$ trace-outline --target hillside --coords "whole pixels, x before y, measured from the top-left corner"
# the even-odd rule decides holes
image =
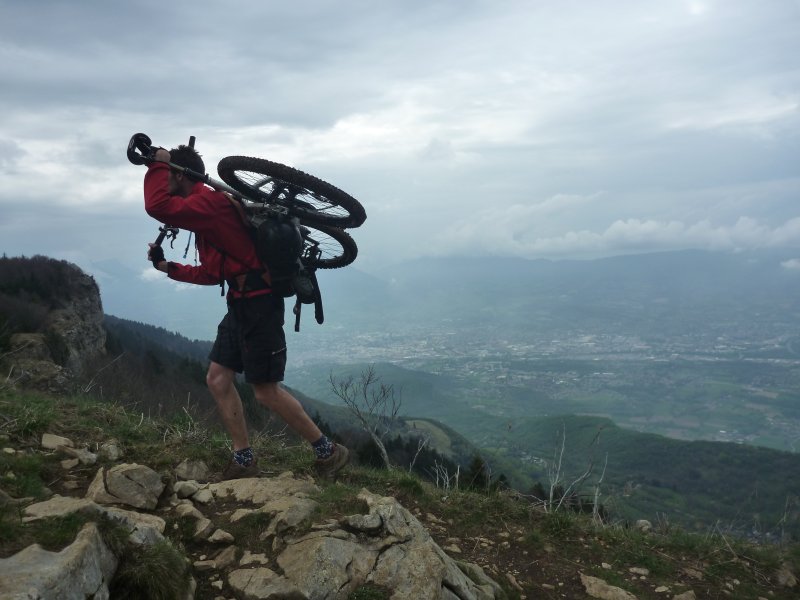
[[[591,494],[607,455],[608,464],[601,490],[603,503],[613,519],[655,519],[657,515],[691,529],[702,531],[719,522],[726,530],[741,536],[774,537],[779,529],[800,536],[799,482],[788,473],[800,472],[800,455],[738,444],[677,440],[620,428],[608,419],[571,416],[514,419],[512,426],[507,419],[485,415],[478,421],[464,413],[454,413],[456,386],[448,377],[402,369],[390,364],[377,364],[380,374],[402,391],[404,420],[412,423],[426,420],[435,431],[431,447],[466,468],[474,455],[481,452],[489,461],[494,475],[503,474],[516,488],[527,492],[535,482],[548,486],[547,462],[551,462],[559,445],[562,428],[566,427],[566,450],[564,456],[564,478],[577,478],[593,460],[595,470],[579,491]],[[352,417],[344,407],[336,406],[324,372],[316,379],[310,374],[295,379],[303,382],[303,389],[292,389],[311,415],[325,422],[331,432],[340,432],[359,447],[365,443],[353,429]],[[163,330],[112,319],[108,322],[111,341],[123,331],[138,332],[129,351],[149,340],[135,355],[155,357],[164,365],[188,365],[183,359],[157,348]],[[204,389],[198,385],[194,394],[207,414],[214,409]],[[253,422],[267,424],[270,418],[256,407],[251,407]],[[482,435],[483,451],[474,446],[475,438],[463,436],[459,430]],[[337,377],[355,376],[363,365],[337,371]],[[199,385],[203,371],[196,365],[194,380]],[[173,381],[180,370],[169,367]],[[401,426],[393,435],[408,435]],[[187,349],[195,346],[186,339]],[[150,376],[145,369],[141,377]]]
[[[608,419],[572,416],[555,416],[517,421],[509,436],[508,453],[530,465],[531,473],[541,481],[547,481],[547,471],[541,461],[551,461],[564,442],[563,467],[564,479],[571,482],[594,463],[594,472],[583,487],[585,492],[592,492],[605,466],[604,478],[601,486],[602,500],[613,516],[634,521],[641,518],[653,519],[656,515],[701,531],[718,524],[733,533],[768,540],[778,539],[783,532],[800,538],[800,479],[792,475],[800,472],[800,454],[728,443],[674,440],[665,437],[622,429]]]
[[[587,573],[648,598],[657,589],[695,592],[698,597],[713,597],[722,586],[734,589],[743,597],[781,596],[786,590],[769,582],[793,567],[796,549],[762,548],[734,541],[730,534],[742,535],[755,525],[760,539],[787,543],[796,532],[798,491],[790,474],[798,471],[795,455],[737,445],[679,441],[625,430],[604,419],[583,417],[507,418],[485,410],[493,385],[483,385],[461,400],[458,378],[410,370],[389,363],[378,365],[379,374],[402,391],[406,412],[387,437],[398,469],[391,473],[373,470],[374,453],[342,408],[297,394],[324,427],[355,450],[355,463],[339,487],[321,491],[322,518],[345,518],[360,505],[357,492],[365,485],[406,502],[425,520],[432,536],[449,552],[466,558],[504,579],[504,594],[513,598],[535,592],[546,597],[584,597]],[[8,447],[0,457],[1,494],[0,542],[6,554],[21,549],[20,544],[38,540],[49,529],[25,524],[17,507],[49,496],[53,491],[70,496],[83,495],[95,470],[76,463],[61,464],[62,454],[43,451],[40,441],[44,432],[71,436],[96,451],[114,436],[127,459],[170,471],[181,457],[203,458],[215,469],[222,468],[228,442],[214,415],[214,405],[205,389],[202,356],[208,345],[154,327],[111,317],[105,319],[104,353],[87,361],[64,382],[73,392],[57,395],[22,392],[21,381],[6,379],[0,386],[0,433]],[[308,467],[308,450],[252,401],[245,385],[242,390],[250,424],[261,433],[253,438],[269,461],[266,476]],[[558,453],[561,427],[566,432],[559,488],[568,492],[562,507],[558,492],[551,503],[544,493],[548,460]],[[21,309],[44,311],[38,326],[57,338],[45,293],[37,292],[4,316],[7,329]],[[98,316],[97,286],[81,285],[76,295],[58,300],[70,311],[76,306],[95,307],[81,313],[93,328]],[[590,492],[589,503],[577,504],[567,486],[594,458],[596,470],[577,492]],[[195,541],[177,521],[173,543],[186,546],[201,562],[211,549]],[[571,510],[591,510],[600,465],[609,459],[599,491],[598,521],[575,516]],[[420,435],[431,440],[415,467],[426,482],[406,471]],[[461,411],[445,425],[430,416],[453,408],[454,399],[474,412]],[[644,533],[628,526],[641,515],[656,521],[656,532]],[[474,443],[481,433],[491,457],[487,464],[477,458]],[[501,486],[501,473],[516,483],[528,481],[519,494]],[[298,379],[306,390],[325,383],[318,375]],[[356,375],[363,366],[354,365],[334,373],[336,377]],[[71,521],[61,542],[46,541],[51,546],[67,542],[76,524]],[[43,259],[44,270],[67,267]],[[6,346],[0,349],[0,360],[16,354]],[[205,582],[202,594],[210,594],[216,577]],[[17,328],[7,341],[13,345],[18,334],[33,335]],[[685,528],[704,530],[705,536],[688,536]],[[51,360],[43,346],[37,364]],[[528,489],[535,476],[539,479],[537,489]],[[104,458],[109,468],[120,458]],[[473,435],[460,436],[461,424]],[[764,489],[774,498],[764,503]],[[735,495],[738,507],[726,501]]]
[[[800,480],[789,475],[800,472],[800,455],[744,444],[682,440],[621,428],[609,419],[589,416],[559,415],[523,417],[524,404],[517,413],[504,416],[494,414],[484,406],[497,390],[490,386],[472,391],[445,375],[441,376],[382,363],[375,366],[385,379],[403,390],[404,416],[437,419],[458,431],[484,451],[496,474],[502,472],[517,489],[528,491],[536,482],[548,486],[547,467],[560,447],[562,431],[566,431],[564,477],[575,479],[594,461],[594,475],[583,485],[582,493],[594,493],[593,483],[600,475],[607,455],[608,465],[602,490],[603,501],[614,518],[634,520],[641,518],[655,519],[657,515],[688,528],[703,530],[718,522],[741,535],[773,535],[779,526],[800,536]],[[324,367],[306,367],[296,372],[307,392],[329,402],[335,401],[326,383],[329,370]],[[331,366],[337,376],[346,376],[362,369],[364,365]],[[563,397],[545,406],[545,410],[556,410],[565,403]],[[542,403],[527,405],[527,411],[542,410]]]
[[[0,457],[0,586],[10,583],[2,577],[9,557],[34,541],[53,553],[67,547],[87,523],[97,522],[104,538],[115,547],[120,566],[108,583],[115,598],[179,598],[189,576],[196,582],[196,599],[276,597],[246,591],[256,578],[265,585],[281,573],[297,582],[297,574],[307,572],[304,588],[315,590],[311,595],[295,592],[289,597],[310,599],[326,591],[331,580],[340,582],[329,597],[345,600],[390,600],[393,588],[356,579],[365,562],[347,567],[340,580],[337,556],[308,554],[318,562],[305,566],[287,562],[285,551],[294,544],[311,544],[342,523],[346,529],[332,531],[341,539],[359,526],[362,540],[374,539],[376,528],[368,518],[364,490],[407,508],[411,518],[423,528],[422,538],[437,544],[458,563],[479,570],[495,582],[491,594],[476,597],[499,600],[596,598],[599,588],[622,598],[718,599],[723,589],[738,599],[772,598],[786,600],[796,597],[800,550],[796,544],[761,546],[740,542],[717,527],[695,536],[666,521],[634,528],[599,523],[586,516],[551,508],[525,497],[496,490],[482,493],[424,482],[400,469],[391,472],[355,465],[348,467],[336,484],[309,481],[309,450],[279,435],[258,438],[258,452],[270,458],[268,469],[257,479],[239,481],[235,497],[217,484],[176,479],[180,462],[204,461],[213,469],[221,469],[226,441],[217,430],[206,429],[180,415],[141,418],[116,404],[78,397],[51,397],[0,391],[0,432],[5,448]],[[153,546],[124,542],[132,529],[121,531],[103,518],[106,508],[61,514],[51,510],[57,505],[98,506],[87,498],[108,502],[89,489],[103,468],[110,480],[116,469],[132,466],[154,468],[171,486],[152,509],[116,505],[117,519],[138,513],[136,532],[159,526],[166,541]],[[307,520],[292,520],[283,504],[258,502],[253,494],[276,490],[302,490],[302,499],[293,496],[291,506],[308,505]],[[41,443],[45,433],[68,437],[77,449],[99,449],[95,466],[71,459],[66,449],[50,450]],[[418,597],[465,600],[477,596],[444,594]],[[34,569],[46,574],[49,564],[38,561]],[[106,452],[113,439],[118,455]],[[392,548],[401,543],[396,536],[388,539]],[[405,510],[391,503],[391,515]],[[338,550],[352,553],[350,541]],[[192,495],[182,500],[171,492]],[[23,521],[22,514],[40,515]]]

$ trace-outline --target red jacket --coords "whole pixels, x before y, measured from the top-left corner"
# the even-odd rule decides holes
[[[170,194],[168,186],[169,166],[162,162],[152,162],[148,167],[144,180],[145,211],[152,217],[165,224],[194,232],[200,261],[199,267],[169,262],[168,276],[176,281],[204,285],[215,285],[252,271],[265,271],[257,256],[254,245],[236,209],[225,195],[210,188],[199,182],[195,184],[189,196],[185,197]]]

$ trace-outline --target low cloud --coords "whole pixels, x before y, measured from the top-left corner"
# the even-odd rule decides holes
[[[697,249],[734,251],[770,247],[781,247],[800,245],[800,218],[792,219],[776,227],[771,227],[751,218],[743,217],[728,225],[715,225],[708,221],[688,223],[677,220],[631,219],[617,220],[602,231],[580,230],[567,231],[557,235],[536,235],[536,225],[529,221],[509,221],[495,222],[479,219],[469,226],[453,227],[446,231],[438,248],[440,254],[479,253],[520,256],[528,258],[581,256],[592,257],[629,253],[692,248]],[[521,210],[509,216],[522,217]],[[788,268],[796,268],[793,264],[783,265]]]
[[[781,262],[781,266],[787,270],[796,271],[800,271],[800,258],[794,258]]]

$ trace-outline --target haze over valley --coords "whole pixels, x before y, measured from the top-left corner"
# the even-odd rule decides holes
[[[800,271],[791,266],[797,250],[741,253],[671,252],[586,261],[531,261],[499,258],[425,259],[394,265],[372,276],[352,268],[319,272],[327,316],[324,325],[316,325],[310,305],[303,310],[299,334],[293,331],[292,303],[287,303],[287,337],[290,354],[287,383],[321,400],[334,401],[327,385],[328,375],[350,366],[381,362],[393,366],[392,374],[405,382],[404,411],[408,416],[436,416],[483,444],[502,445],[496,434],[485,427],[484,416],[511,423],[522,417],[570,414],[607,416],[623,427],[679,438],[742,442],[796,452],[800,436]],[[169,283],[108,276],[108,269],[98,277],[106,313],[161,326],[191,338],[210,339],[225,307],[216,287],[177,291]],[[413,386],[417,378],[434,381],[440,397]]]

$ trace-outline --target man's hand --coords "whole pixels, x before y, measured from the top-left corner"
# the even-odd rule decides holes
[[[155,268],[160,271],[167,272],[167,264],[163,249],[160,245],[156,245],[150,242],[147,256]]]

